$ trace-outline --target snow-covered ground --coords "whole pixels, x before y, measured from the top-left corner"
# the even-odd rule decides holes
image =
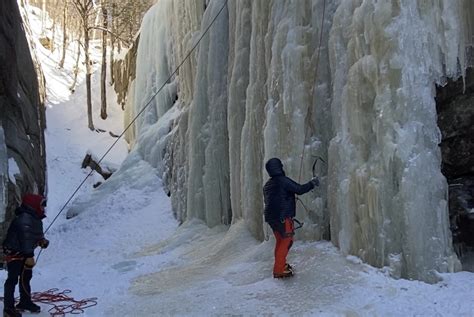
[[[79,193],[81,203],[73,202],[71,206],[82,209],[80,215],[67,221],[63,213],[46,234],[51,246],[42,252],[35,269],[32,284],[33,291],[44,291],[54,288],[71,290],[71,296],[77,299],[97,297],[97,305],[85,310],[84,316],[172,316],[176,315],[197,316],[248,315],[361,316],[474,316],[474,274],[466,272],[442,275],[443,280],[435,285],[414,281],[391,279],[385,269],[376,269],[362,263],[355,257],[344,257],[330,242],[296,242],[290,253],[289,262],[295,267],[296,275],[292,279],[278,280],[272,279],[273,239],[262,243],[253,239],[242,222],[234,224],[230,229],[223,226],[210,229],[195,219],[178,226],[173,218],[169,199],[163,191],[156,171],[134,152],[126,158],[127,146],[122,140],[105,159],[106,164],[118,166],[125,158],[124,166],[105,183],[94,190],[91,185],[101,179],[98,175],[87,181]],[[75,93],[70,95],[68,89],[74,57],[68,56],[66,71],[57,69],[58,54],[39,48],[38,52],[47,80],[48,89],[47,122],[48,128],[46,132],[49,192],[46,228],[88,172],[79,168],[87,150],[100,157],[115,139],[107,133],[92,132],[87,128],[84,77]],[[121,109],[115,104],[113,93],[109,95],[109,118],[105,122],[99,118],[97,72],[93,82],[94,121],[97,127],[118,134],[122,131]],[[32,30],[40,30],[37,17],[32,16]],[[48,305],[41,304],[43,311],[37,316],[48,316]],[[1,271],[2,278],[6,278],[6,271]]]

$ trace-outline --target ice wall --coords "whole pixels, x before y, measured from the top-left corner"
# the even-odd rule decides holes
[[[211,227],[222,223],[230,225],[231,217],[229,182],[229,162],[227,122],[227,79],[228,57],[228,17],[226,9],[216,20],[207,35],[202,38],[199,48],[197,70],[193,100],[190,106],[188,135],[189,141],[189,170],[187,204],[187,216],[204,219]],[[211,2],[204,13],[202,23],[202,29],[209,25],[218,12],[223,6],[225,0]]]
[[[127,136],[130,143],[137,147],[143,158],[157,168],[171,197],[173,207],[176,217],[183,222],[186,218],[188,158],[188,114],[194,93],[194,84],[197,68],[197,56],[193,55],[183,63],[176,74],[170,78],[177,65],[177,61],[183,61],[191,48],[195,45],[200,33],[201,20],[205,5],[205,1],[188,0],[178,1],[162,0],[152,7],[145,16],[142,24],[137,55],[137,61],[136,78],[130,86],[129,93],[125,107],[126,114],[125,125],[142,112],[132,130]],[[163,115],[172,107],[173,114],[165,116]],[[161,92],[154,96],[162,88]]]
[[[224,4],[224,0],[202,1],[180,1],[160,0],[148,13],[142,26],[137,65],[132,112],[138,114],[163,84],[164,88],[144,111],[135,128],[136,144],[144,159],[157,167],[170,194],[176,217],[182,221],[196,216],[212,226],[243,218],[255,237],[263,238],[262,187],[267,178],[263,165],[269,157],[278,156],[283,160],[287,175],[300,182],[310,180],[314,155],[322,156],[328,163],[316,166],[322,186],[301,198],[306,208],[298,204],[297,217],[306,223],[296,236],[301,239],[330,239],[346,254],[355,254],[376,267],[389,266],[393,276],[436,281],[435,271],[445,272],[459,269],[459,262],[452,251],[448,220],[446,181],[440,171],[439,130],[436,124],[434,84],[463,74],[466,63],[465,48],[471,30],[469,17],[463,9],[470,4],[464,1],[360,0],[229,1],[193,54],[167,82],[168,77],[185,57]]]
[[[389,265],[402,276],[432,281],[436,279],[434,269],[442,271],[454,270],[459,264],[452,252],[451,235],[448,229],[447,190],[446,181],[440,170],[441,160],[439,148],[440,133],[436,123],[436,110],[434,98],[434,82],[440,82],[446,76],[460,75],[459,60],[464,55],[460,36],[462,28],[457,18],[460,7],[449,1],[426,2],[420,1],[381,2],[373,1],[345,1],[336,12],[333,24],[342,26],[331,30],[331,66],[334,76],[334,95],[341,93],[339,98],[335,99],[332,106],[341,114],[333,117],[336,135],[332,140],[329,150],[329,182],[332,241],[346,253],[355,254],[370,263],[380,266]],[[341,63],[345,65],[347,71],[336,74]]]

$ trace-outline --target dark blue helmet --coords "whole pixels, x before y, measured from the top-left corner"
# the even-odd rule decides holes
[[[270,158],[265,165],[265,167],[270,177],[284,175],[283,165],[280,159],[276,158]]]

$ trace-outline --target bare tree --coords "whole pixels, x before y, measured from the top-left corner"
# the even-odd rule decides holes
[[[107,5],[106,7],[107,1],[103,0],[102,5],[102,23],[103,28],[102,35],[102,54],[101,77],[101,117],[104,121],[107,117],[107,112],[106,89],[106,81],[107,59],[107,38],[108,18]]]
[[[93,0],[72,0],[72,4],[73,3],[81,19],[83,31],[84,39],[84,49],[86,69],[86,84],[87,100],[87,104],[88,126],[90,130],[94,130],[94,126],[92,116],[91,86],[91,70],[89,50],[89,44],[90,40],[89,36],[89,32],[91,28],[89,22],[90,17],[94,11],[94,5]]]
[[[77,79],[79,71],[79,64],[81,52],[80,37],[77,42],[77,52],[74,70],[74,77],[73,82],[70,88],[69,88],[71,92],[74,92],[77,81]]]
[[[42,30],[42,34],[44,34],[46,29],[46,24],[45,26],[46,20],[46,0],[42,0],[42,9],[41,16]]]
[[[62,22],[63,20],[63,36],[62,51],[62,55],[61,59],[59,63],[59,67],[63,69],[66,55],[68,35],[68,27],[67,29],[68,21],[68,0],[64,0],[63,13],[63,17]]]
[[[96,39],[95,34],[102,37],[102,61],[100,87],[101,91],[101,118],[105,120],[108,116],[107,111],[106,85],[107,75],[107,49],[110,49],[110,84],[114,82],[112,67],[115,49],[119,50],[123,47],[129,47],[133,42],[139,30],[142,18],[145,13],[156,0],[30,0],[30,4],[35,5],[43,9],[43,33],[46,33],[46,28],[50,28],[52,24],[46,25],[46,11],[53,22],[52,39],[44,39],[53,44],[56,26],[61,27],[63,32],[61,57],[58,63],[60,68],[64,68],[65,63],[68,52],[75,55],[76,63],[74,70],[74,79],[70,88],[71,92],[75,90],[80,69],[79,65],[83,51],[86,70],[86,85],[88,126],[91,130],[95,129],[93,121],[92,111],[91,86],[92,66],[90,54],[90,41]],[[69,45],[77,41],[77,46]],[[50,46],[51,51],[55,48]]]
[[[114,54],[114,47],[116,39],[116,37],[114,36],[110,36],[110,59],[109,57],[110,63],[110,85],[114,84],[113,66]],[[110,22],[110,26],[109,27],[112,33],[115,33],[116,26],[115,18],[114,20],[116,9],[116,3],[112,2],[109,9]]]

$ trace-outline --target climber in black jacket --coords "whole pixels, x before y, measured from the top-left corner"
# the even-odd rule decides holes
[[[26,194],[23,198],[21,206],[15,210],[15,217],[8,229],[6,238],[3,243],[3,248],[7,264],[8,276],[4,286],[4,316],[21,316],[20,311],[26,310],[36,313],[40,312],[40,307],[32,302],[30,282],[32,277],[32,270],[35,264],[34,255],[34,250],[38,245],[42,248],[47,248],[49,244],[48,240],[44,238],[42,220],[45,216],[46,199],[42,195]],[[15,309],[14,302],[14,297],[15,287],[19,279],[20,300]]]
[[[273,231],[276,239],[275,252],[275,259],[273,271],[274,278],[280,278],[292,276],[293,272],[291,266],[286,263],[286,258],[293,241],[294,229],[293,218],[295,217],[296,203],[295,195],[301,195],[308,192],[316,186],[319,186],[319,181],[317,177],[305,184],[301,185],[289,178],[285,176],[282,163],[278,158],[272,158],[266,163],[265,167],[268,173],[271,178],[267,181],[263,188],[265,209],[264,211],[265,221],[269,224]]]

